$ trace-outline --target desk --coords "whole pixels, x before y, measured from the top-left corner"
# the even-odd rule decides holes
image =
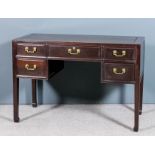
[[[91,35],[71,35],[49,34],[32,34],[12,40],[13,65],[13,94],[14,116],[14,122],[19,122],[19,78],[28,78],[32,79],[32,104],[35,108],[37,106],[36,93],[36,79],[49,79],[64,68],[64,61],[76,61],[97,62],[101,64],[101,84],[106,83],[134,84],[135,99],[134,122],[134,131],[138,131],[139,125],[139,116],[142,112],[143,83],[144,67],[144,48],[145,43],[143,37],[113,36]]]

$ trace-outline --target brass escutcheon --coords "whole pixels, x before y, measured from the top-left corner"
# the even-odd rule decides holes
[[[32,54],[37,52],[37,47],[33,47],[33,50],[31,51],[30,52],[29,47],[25,47],[25,52],[27,53],[31,53]]]
[[[113,55],[117,57],[122,57],[126,55],[126,51],[124,49],[121,54],[120,53],[119,55],[117,50],[113,50]]]
[[[32,68],[31,66],[30,68],[29,64],[26,64],[25,67],[25,69],[29,71],[33,71],[37,69],[37,65],[35,63]]]
[[[121,69],[121,73],[120,71],[119,73],[117,68],[113,68],[113,73],[118,75],[122,75],[126,73],[126,69],[124,68]]]
[[[68,49],[68,53],[72,55],[76,55],[80,54],[80,49],[76,49],[76,47],[73,47]]]

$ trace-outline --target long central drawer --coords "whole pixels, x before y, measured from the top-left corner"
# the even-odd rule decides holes
[[[65,58],[68,59],[80,59],[78,58],[83,59],[101,59],[101,50],[100,46],[96,46],[90,45],[91,46],[86,45],[74,46],[60,46],[50,45],[49,48],[49,57],[53,57],[65,59]]]

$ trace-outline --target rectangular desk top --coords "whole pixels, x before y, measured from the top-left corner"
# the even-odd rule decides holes
[[[95,35],[77,35],[59,34],[30,34],[28,35],[24,36],[13,40],[13,41],[18,42],[61,42],[68,42],[85,43],[94,43],[111,44],[132,44],[134,45],[143,43],[144,37],[128,36],[113,36]]]

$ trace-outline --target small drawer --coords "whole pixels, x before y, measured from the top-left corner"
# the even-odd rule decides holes
[[[35,76],[36,77],[42,77],[47,78],[48,76],[48,64],[46,60],[32,60],[22,59],[18,59],[17,62],[17,76],[26,76],[31,77]]]
[[[104,51],[104,57],[105,59],[120,60],[134,60],[135,58],[135,53],[134,48],[106,48],[102,51]]]
[[[47,56],[47,50],[45,49],[45,45],[43,44],[36,44],[22,43],[18,43],[17,46],[17,56],[21,56],[19,55],[24,56],[32,56],[30,57],[34,56],[38,56],[45,57]]]
[[[101,57],[101,51],[99,46],[93,46],[89,45],[91,46],[50,46],[49,56],[54,57],[60,58],[75,59],[79,59],[77,58],[83,59],[81,58],[88,59],[100,59]]]
[[[102,81],[112,81],[116,82],[114,81],[119,82],[131,82],[135,80],[134,69],[134,64],[128,64],[112,63],[103,63],[102,66]]]

